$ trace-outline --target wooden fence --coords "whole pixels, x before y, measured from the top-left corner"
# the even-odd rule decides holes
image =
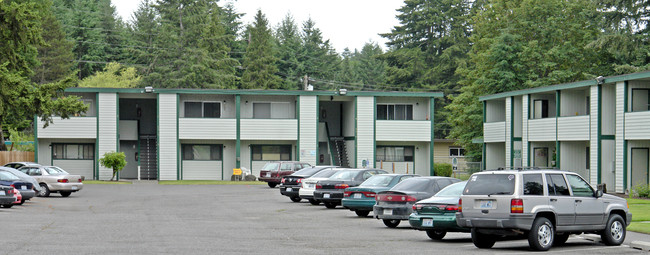
[[[34,152],[14,151],[0,151],[0,166],[7,164],[5,163],[14,162],[24,162],[22,161],[33,162],[34,160]]]

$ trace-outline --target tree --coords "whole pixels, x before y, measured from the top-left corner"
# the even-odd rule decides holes
[[[94,75],[86,78],[79,83],[79,87],[98,87],[121,88],[133,88],[137,87],[141,79],[137,72],[136,68],[132,67],[127,68],[118,63],[113,62],[108,64],[104,69],[104,71],[95,73]]]
[[[288,89],[295,89],[302,88],[302,83],[301,79],[303,74],[301,74],[299,69],[301,64],[299,60],[299,53],[301,46],[301,40],[298,28],[292,16],[288,13],[277,28],[275,34],[275,39],[277,40],[278,70],[279,74],[284,77],[284,87]]]
[[[379,58],[383,53],[382,49],[375,43],[365,43],[360,52],[355,52],[354,57],[356,63],[355,66],[355,71],[360,81],[364,86],[361,90],[373,90],[386,83],[386,64],[383,60]]]
[[[272,35],[265,15],[259,10],[258,10],[253,24],[249,27],[250,39],[244,59],[244,72],[242,78],[242,88],[249,89],[282,89],[283,85],[282,80],[277,75],[278,69],[276,65],[277,59],[273,53],[274,48]]]
[[[127,163],[125,158],[126,158],[124,152],[116,152],[112,151],[104,154],[102,158],[99,161],[102,166],[108,168],[110,168],[114,171],[110,180],[113,181],[119,171],[120,171],[125,167]]]
[[[332,80],[335,78],[340,59],[338,55],[330,44],[328,40],[323,40],[322,33],[316,26],[315,22],[311,18],[306,21],[303,24],[301,36],[302,40],[302,46],[300,52],[298,54],[298,59],[301,64],[299,68],[299,73],[308,77],[323,80]],[[334,89],[336,85],[333,86],[328,83],[322,83],[318,85],[320,90],[330,89]]]
[[[45,43],[36,46],[38,53],[38,59],[40,66],[35,67],[32,81],[39,84],[51,83],[64,78],[73,73],[74,57],[72,50],[74,44],[66,39],[66,36],[61,27],[61,25],[52,12],[44,12],[42,19],[43,32],[42,36]]]

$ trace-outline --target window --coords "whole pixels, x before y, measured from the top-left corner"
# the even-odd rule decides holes
[[[67,160],[68,159],[77,159],[90,160],[94,159],[94,144],[52,144],[53,153],[52,157],[55,159]]]
[[[547,184],[550,196],[569,196],[570,194],[568,187],[565,180],[564,179],[562,174],[549,174],[547,175],[546,176],[547,180]]]
[[[632,90],[632,96],[631,100],[632,112],[641,111],[646,111],[650,110],[650,89],[646,89],[634,88]]]
[[[377,146],[377,152],[376,159],[377,161],[392,162],[414,162],[414,146]]]
[[[541,100],[534,100],[534,114],[533,118],[536,119],[544,118],[548,118],[549,112],[548,106],[549,101],[547,100],[543,100],[539,99]]]
[[[253,104],[253,118],[258,119],[287,119],[294,118],[293,112],[291,108],[291,104],[287,102],[271,102],[269,103],[257,102]]]
[[[286,161],[291,160],[291,145],[251,145],[252,160],[261,161],[277,161],[281,160]]]
[[[457,147],[450,147],[449,150],[449,156],[452,157],[464,157],[465,155],[465,150],[463,148]]]
[[[515,181],[515,175],[511,174],[478,174],[472,176],[466,185],[463,194],[466,195],[511,195],[514,193]]]
[[[184,102],[185,107],[184,112],[186,118],[221,118],[221,102]]]
[[[524,195],[543,195],[543,186],[542,175],[540,174],[525,174],[523,175],[524,187]]]
[[[203,145],[183,144],[182,147],[183,160],[222,160],[222,145]]]
[[[377,120],[413,120],[413,105],[409,104],[377,104]]]
[[[573,192],[573,196],[586,197],[593,197],[594,195],[594,191],[590,185],[585,181],[577,175],[568,174],[566,175],[570,185]]]

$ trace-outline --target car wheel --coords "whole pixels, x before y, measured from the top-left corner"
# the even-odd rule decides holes
[[[356,210],[355,212],[357,216],[362,217],[366,217],[368,216],[370,211],[362,210]]]
[[[268,182],[267,185],[271,188],[275,188],[277,184],[277,183]]]
[[[19,205],[23,205],[24,204],[26,200],[24,199],[22,199],[20,203],[19,204]]]
[[[14,205],[12,204],[6,204],[1,206],[5,207],[3,208],[10,208]]]
[[[446,234],[447,233],[446,231],[430,230],[426,230],[427,236],[432,239],[435,240],[442,240]]]
[[[320,203],[320,201],[313,199],[308,199],[309,202],[313,205],[319,205]]]
[[[488,249],[494,246],[496,240],[495,236],[486,234],[481,234],[483,233],[478,232],[476,228],[472,228],[471,231],[471,238],[473,243],[477,248],[484,249]]]
[[[66,191],[61,191],[60,193],[62,197],[69,197],[71,193],[72,192]]]
[[[296,202],[300,202],[301,200],[301,198],[297,196],[292,196],[294,197],[290,197],[291,201]]]
[[[44,197],[48,197],[50,195],[50,191],[46,184],[40,184],[41,188],[41,191],[39,192],[39,196]]]
[[[383,222],[387,227],[391,228],[395,228],[399,225],[400,221],[401,220],[394,220],[384,219]]]
[[[337,204],[333,202],[324,202],[324,203],[326,207],[326,208],[331,209],[332,209],[336,208]]]
[[[554,246],[560,246],[564,245],[567,241],[570,235],[570,233],[565,233],[561,234],[556,234],[553,242],[554,244]]]
[[[547,218],[543,217],[538,217],[533,223],[533,225],[528,235],[528,239],[529,245],[532,249],[539,251],[547,251],[552,247],[554,239],[555,234],[553,225]]]
[[[612,214],[609,218],[607,222],[605,230],[601,234],[601,238],[603,242],[607,245],[612,246],[616,246],[622,244],[626,236],[626,227],[625,222],[621,216],[617,214]]]

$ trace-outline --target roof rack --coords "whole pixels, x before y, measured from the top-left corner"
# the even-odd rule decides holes
[[[504,170],[502,171],[509,170],[525,171],[534,170],[560,170],[555,167],[546,167],[528,166],[524,167],[518,166],[520,167],[499,167],[496,169],[487,171],[499,171]]]

